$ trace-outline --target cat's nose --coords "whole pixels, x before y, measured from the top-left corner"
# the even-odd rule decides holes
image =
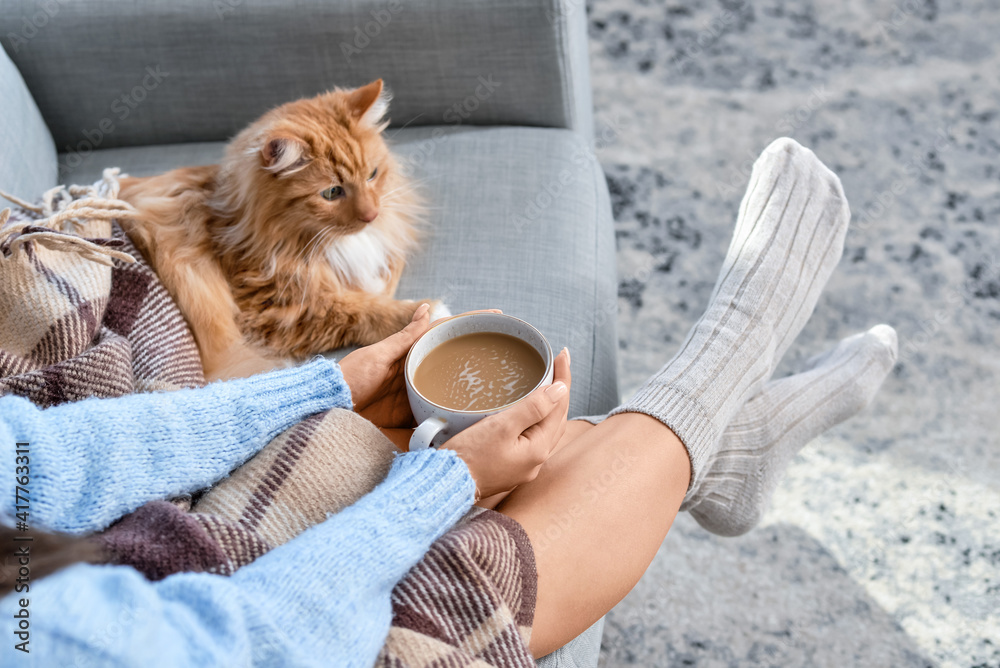
[[[365,210],[358,211],[358,219],[366,223],[370,223],[376,219],[379,213],[378,209],[373,207],[373,208]]]

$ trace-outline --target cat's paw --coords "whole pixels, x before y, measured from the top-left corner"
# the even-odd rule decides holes
[[[438,301],[433,301],[430,313],[430,321],[434,322],[439,319],[451,317],[453,314],[448,306],[442,302]]]

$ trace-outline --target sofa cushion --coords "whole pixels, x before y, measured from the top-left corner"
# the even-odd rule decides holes
[[[410,260],[397,293],[404,298],[441,298],[456,312],[479,308],[498,308],[535,324],[548,338],[554,350],[569,346],[573,362],[572,414],[603,413],[617,403],[615,314],[617,309],[613,227],[604,175],[583,137],[566,130],[527,128],[426,127],[389,131],[397,153],[423,189],[431,205],[431,225],[421,249]],[[99,150],[64,175],[67,182],[89,182],[98,177],[102,168],[114,165],[135,176],[149,175],[187,164],[210,164],[221,158],[223,143],[156,146]]]
[[[0,190],[32,202],[44,191],[56,185],[57,174],[55,145],[47,127],[20,74],[4,50],[0,47],[0,98],[3,102],[3,120],[0,125]],[[5,205],[0,200],[0,210]]]
[[[584,3],[579,0],[507,0],[497,3],[456,0],[358,0],[331,2],[324,0],[239,0],[135,2],[5,0],[0,17],[0,34],[31,89],[61,151],[197,141],[223,141],[270,108],[285,101],[316,94],[335,86],[357,86],[382,76],[395,94],[394,123],[424,125],[455,123],[498,124],[572,128],[589,137],[593,134]]]

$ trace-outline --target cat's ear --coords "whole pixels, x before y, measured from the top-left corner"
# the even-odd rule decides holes
[[[347,96],[347,103],[352,115],[359,120],[359,124],[365,127],[374,128],[380,131],[384,128],[383,119],[387,111],[391,95],[384,88],[382,79],[378,80],[349,92]]]
[[[273,173],[283,175],[289,175],[298,171],[307,165],[310,160],[307,145],[300,139],[286,135],[276,134],[267,136],[260,150],[261,159],[264,168]]]

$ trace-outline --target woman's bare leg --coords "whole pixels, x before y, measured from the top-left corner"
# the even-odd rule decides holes
[[[614,415],[595,427],[575,420],[569,423],[576,435],[547,461],[536,479],[515,489],[496,509],[522,524],[534,547],[538,574],[538,595],[530,648],[536,658],[553,651],[581,633],[614,606],[633,588],[648,567],[667,533],[687,490],[690,477],[690,459],[681,441],[659,421],[641,413]],[[581,596],[581,583],[586,583],[587,596]]]
[[[568,422],[563,436],[558,443],[554,452],[560,450],[566,445],[585,433],[594,428],[594,425],[587,421],[571,419]]]

